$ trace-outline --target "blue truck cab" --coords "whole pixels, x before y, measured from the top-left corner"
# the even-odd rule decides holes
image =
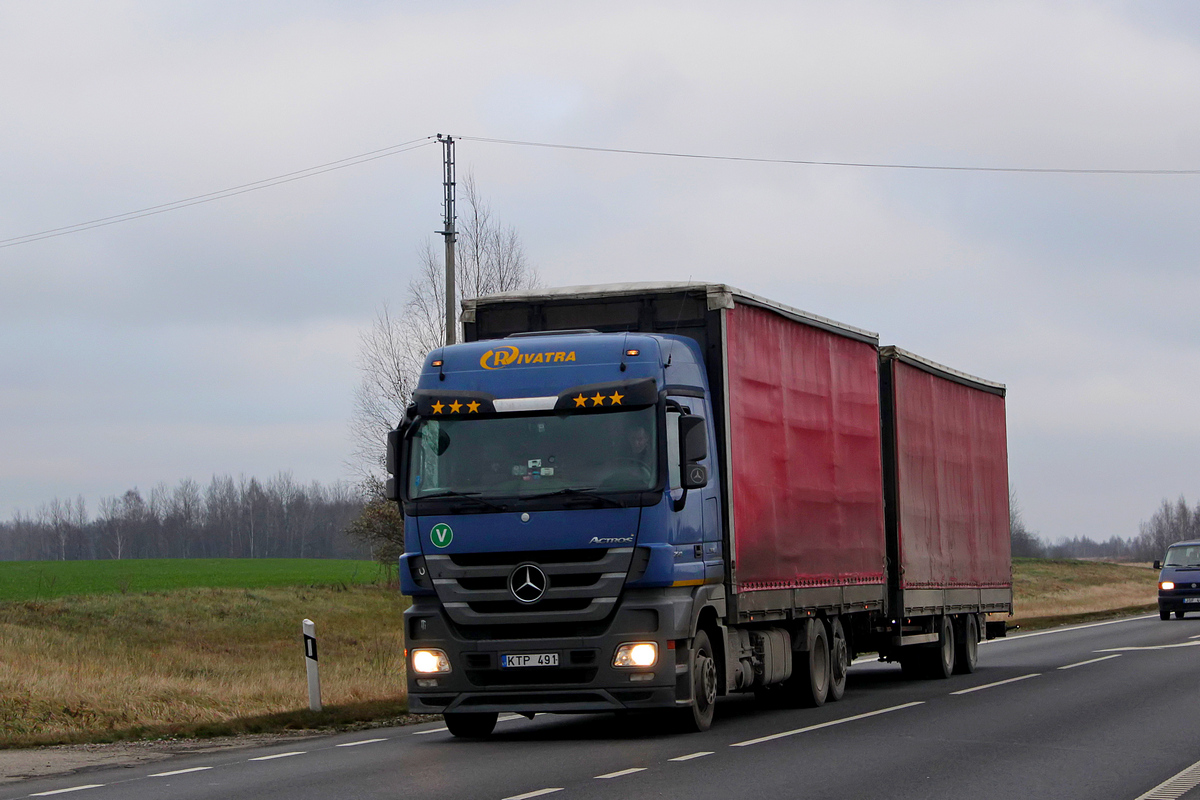
[[[572,712],[691,707],[697,680],[715,680],[712,674],[697,676],[687,658],[700,609],[722,607],[725,576],[717,460],[707,444],[715,440],[709,387],[697,342],[684,336],[580,330],[526,335],[452,345],[433,351],[427,358],[406,417],[388,439],[389,497],[402,504],[406,547],[400,563],[401,590],[413,599],[405,615],[407,683],[410,711],[443,714],[456,735],[487,735],[499,712]]]
[[[1184,541],[1170,545],[1162,562],[1155,561],[1154,569],[1160,569],[1158,599],[1160,619],[1167,620],[1173,611],[1177,619],[1182,619],[1187,611],[1200,612],[1200,541]]]

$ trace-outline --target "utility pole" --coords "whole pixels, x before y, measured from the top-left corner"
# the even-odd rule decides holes
[[[439,133],[436,138],[443,145],[444,165],[444,229],[440,232],[445,238],[445,339],[447,346],[456,343],[455,282],[455,243],[456,239],[455,218],[454,139],[450,136],[444,136]]]

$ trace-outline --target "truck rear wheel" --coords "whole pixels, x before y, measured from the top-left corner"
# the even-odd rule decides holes
[[[836,701],[841,699],[845,692],[847,673],[850,663],[850,654],[849,645],[842,622],[839,617],[835,617],[827,622],[830,647],[830,675],[828,697],[829,701]]]
[[[683,729],[689,732],[702,732],[710,729],[714,716],[717,693],[718,675],[712,644],[705,630],[700,630],[693,641],[690,662],[692,679],[693,701],[692,706],[682,712],[680,722]]]
[[[475,712],[477,713],[445,713],[444,718],[447,728],[452,735],[462,738],[483,738],[489,736],[494,729],[498,718],[498,713]]]
[[[956,649],[954,631],[951,617],[943,616],[939,618],[938,627],[939,637],[936,649],[928,651],[929,661],[929,669],[927,677],[938,679],[947,679],[954,673]]]
[[[962,616],[962,623],[958,628],[958,636],[954,672],[961,674],[969,674],[975,672],[978,660],[979,631],[977,618],[973,613]]]
[[[818,620],[810,620],[807,625],[808,645],[807,651],[793,652],[793,675],[782,685],[789,704],[807,707],[817,707],[823,705],[828,696],[830,687],[830,646],[825,624]]]

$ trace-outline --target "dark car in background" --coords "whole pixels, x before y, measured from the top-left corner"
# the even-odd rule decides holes
[[[1155,569],[1160,569],[1158,603],[1161,620],[1168,620],[1173,611],[1177,619],[1182,619],[1187,611],[1200,612],[1200,541],[1177,542],[1169,547],[1163,561],[1154,563]]]

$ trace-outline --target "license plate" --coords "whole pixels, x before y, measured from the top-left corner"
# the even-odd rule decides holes
[[[1182,599],[1184,603],[1200,603],[1200,597],[1190,597]]]
[[[509,654],[501,656],[501,668],[536,667],[542,667],[559,666],[559,653],[539,653],[537,654]]]

